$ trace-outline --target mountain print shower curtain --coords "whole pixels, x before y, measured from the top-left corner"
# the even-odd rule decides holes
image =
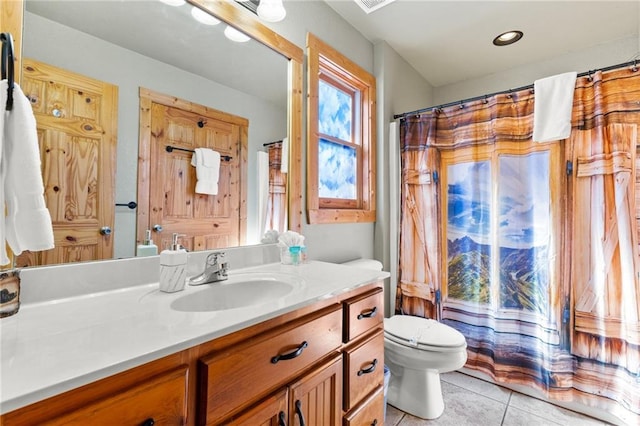
[[[537,144],[531,140],[535,94],[529,90],[501,94],[403,119],[400,126],[402,175],[400,258],[396,312],[438,319],[465,334],[468,346],[468,367],[488,374],[498,382],[533,386],[552,399],[577,402],[610,412],[629,424],[640,424],[640,277],[638,239],[640,212],[640,187],[636,170],[640,113],[640,71],[626,67],[605,73],[599,72],[578,79],[574,99],[570,139]]]

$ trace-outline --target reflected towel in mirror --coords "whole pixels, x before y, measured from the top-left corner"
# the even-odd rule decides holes
[[[196,167],[196,176],[197,180],[195,190],[196,193],[212,195],[217,195],[218,191],[218,184],[220,172],[220,162],[221,158],[220,153],[208,148],[196,148],[191,161],[191,165]]]

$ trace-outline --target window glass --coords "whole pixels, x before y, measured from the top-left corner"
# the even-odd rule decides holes
[[[319,100],[318,111],[318,127],[319,133],[350,142],[352,141],[352,133],[353,99],[351,95],[321,79],[320,78],[318,96]]]
[[[319,168],[318,178],[319,180],[319,196],[323,198],[327,198],[348,199],[352,200],[357,199],[357,153],[355,148],[326,140],[321,138],[318,145],[318,162],[323,166]]]

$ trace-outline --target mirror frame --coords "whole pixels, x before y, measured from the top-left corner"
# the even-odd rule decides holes
[[[288,59],[288,115],[289,163],[287,181],[289,230],[301,232],[303,212],[302,205],[302,142],[303,68],[304,53],[302,49],[261,23],[259,18],[233,1],[225,0],[185,0],[190,4],[197,7],[239,30]]]
[[[197,7],[239,30],[288,59],[288,91],[287,95],[288,117],[287,130],[289,141],[289,171],[287,179],[288,191],[288,206],[289,229],[301,233],[303,212],[302,207],[302,138],[303,66],[304,54],[302,49],[281,36],[260,22],[258,18],[233,1],[217,0],[185,0],[190,4]],[[4,31],[12,33],[14,44],[15,69],[21,70],[15,76],[15,82],[19,84],[22,76],[21,69],[22,38],[24,27],[24,0],[14,0],[9,2],[3,2],[0,12],[0,24]],[[10,261],[9,265],[0,265],[0,270],[10,269],[14,268],[15,258],[9,249]]]

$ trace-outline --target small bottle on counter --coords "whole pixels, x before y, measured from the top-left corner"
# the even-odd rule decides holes
[[[300,264],[300,246],[293,246],[289,247],[289,252],[291,260],[291,264],[296,266]]]
[[[300,263],[303,264],[308,263],[308,260],[307,247],[303,245],[304,246],[300,246]]]
[[[186,269],[188,257],[186,250],[182,249],[178,241],[180,235],[176,233],[172,233],[172,243],[170,249],[164,250],[160,253],[160,276],[159,287],[160,291],[171,293],[183,290],[186,282]]]
[[[152,256],[158,254],[158,250],[157,245],[155,245],[151,237],[151,230],[145,230],[145,238],[142,244],[138,244],[136,251],[136,256]]]

